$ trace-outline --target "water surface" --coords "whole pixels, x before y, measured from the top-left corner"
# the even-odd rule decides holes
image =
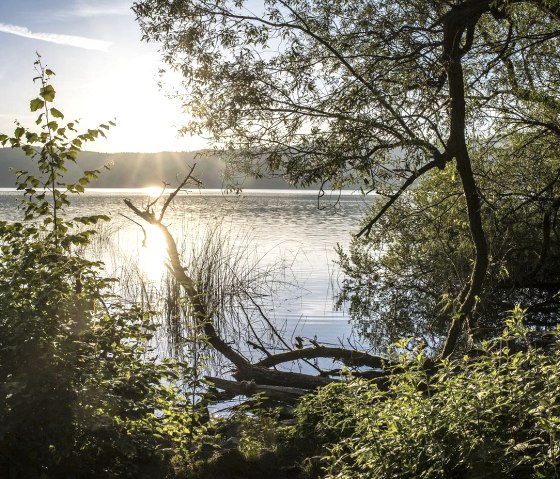
[[[242,248],[250,249],[260,268],[273,268],[281,262],[286,274],[286,280],[292,285],[267,304],[266,314],[284,329],[290,342],[296,336],[315,338],[321,343],[335,345],[355,341],[345,310],[334,310],[334,300],[340,275],[334,262],[336,258],[335,248],[337,244],[347,246],[352,234],[358,231],[359,220],[369,200],[349,192],[328,193],[318,201],[317,193],[298,190],[246,190],[240,195],[227,195],[219,190],[193,190],[180,193],[166,214],[166,223],[180,241],[195,241],[206,228],[214,228],[219,222],[224,232],[231,237],[241,239]],[[132,221],[134,214],[124,205],[123,198],[130,198],[137,206],[146,205],[150,199],[145,190],[133,189],[90,189],[84,194],[73,198],[67,216],[102,214],[112,216],[110,229],[115,248],[119,251],[116,258],[102,258],[108,263],[109,274],[119,273],[111,270],[119,267],[120,258],[139,258],[141,267],[148,278],[154,279],[163,271],[162,256],[142,248],[143,233],[139,226]],[[11,190],[0,190],[0,219],[16,220],[22,218],[17,208],[21,195]]]

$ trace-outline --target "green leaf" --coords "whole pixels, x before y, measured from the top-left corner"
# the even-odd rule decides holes
[[[37,141],[39,137],[38,136],[36,133],[30,132],[26,132],[25,137],[26,135],[26,138],[29,143],[33,143]]]
[[[56,92],[55,92],[54,88],[50,85],[46,85],[46,86],[41,88],[40,91],[40,95],[44,100],[48,102],[52,102],[54,100]]]
[[[25,133],[25,129],[22,127],[17,127],[14,132],[14,134],[15,138],[20,139],[23,135]]]
[[[36,98],[30,101],[30,108],[31,112],[34,112],[42,108],[45,104],[45,102],[40,98]]]
[[[36,151],[29,145],[24,145],[20,147],[22,148],[22,149],[25,153],[25,155],[31,157],[35,155]]]
[[[50,110],[51,115],[55,118],[59,118],[63,119],[64,117],[64,115],[57,109],[53,107]]]
[[[99,170],[88,170],[84,171],[84,177],[87,178],[91,180],[97,179],[99,174]]]

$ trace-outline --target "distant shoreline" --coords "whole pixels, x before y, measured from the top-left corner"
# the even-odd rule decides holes
[[[225,189],[213,188],[188,188],[178,194],[183,195],[218,196],[268,195],[313,196],[319,196],[319,189],[275,188],[254,188],[242,189],[239,193],[231,192],[228,193]],[[143,187],[139,188],[121,187],[91,187],[85,189],[85,192],[80,194],[89,194],[118,193],[148,196],[155,187]],[[340,196],[352,196],[362,198],[366,198],[359,190],[324,190],[323,197]],[[0,187],[0,194],[7,193],[23,194],[23,190],[18,190],[14,187]],[[165,193],[172,192],[174,188],[167,188]],[[374,197],[371,194],[366,197]]]
[[[172,185],[177,184],[177,180],[190,172],[190,165],[196,164],[195,176],[207,190],[223,190],[225,163],[218,156],[204,155],[199,152],[126,153],[100,153],[83,150],[79,155],[76,163],[68,162],[66,180],[70,183],[78,181],[85,171],[100,170],[99,179],[92,181],[90,188],[101,189],[105,188],[130,189],[143,188],[147,185],[154,187],[161,186],[163,182]],[[9,148],[0,148],[0,188],[12,188],[16,181],[15,172],[22,169],[32,175],[38,176],[37,165],[21,151]],[[259,178],[247,177],[235,178],[239,187],[245,192],[251,190],[271,190],[294,191],[317,192],[321,189],[319,183],[313,188],[299,189],[291,185],[280,176]]]

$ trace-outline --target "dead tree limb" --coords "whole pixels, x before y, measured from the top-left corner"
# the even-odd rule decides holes
[[[205,379],[218,389],[221,389],[232,395],[243,395],[248,397],[260,394],[276,401],[284,402],[290,404],[295,403],[301,396],[311,393],[310,389],[282,386],[259,385],[252,381],[233,381],[220,378],[207,376]]]
[[[256,365],[264,367],[272,367],[282,363],[299,360],[321,358],[329,358],[340,361],[348,366],[362,366],[377,369],[383,369],[387,367],[386,360],[378,356],[374,356],[364,352],[342,348],[336,348],[321,346],[309,348],[298,349],[271,355],[256,363]]]
[[[186,272],[182,264],[175,240],[167,227],[163,222],[165,209],[170,205],[170,198],[175,198],[179,190],[184,187],[191,176],[194,166],[187,177],[171,195],[165,200],[162,212],[158,216],[150,207],[142,210],[136,206],[128,199],[124,199],[125,205],[140,218],[159,229],[162,233],[167,246],[168,262],[168,269],[184,291],[191,305],[196,325],[201,328],[209,345],[221,354],[235,366],[236,371],[233,375],[239,381],[253,381],[259,385],[300,388],[298,389],[311,390],[335,381],[331,378],[294,372],[281,371],[267,368],[286,362],[324,357],[340,360],[348,364],[378,368],[383,367],[383,359],[362,352],[336,348],[318,347],[270,355],[256,364],[251,363],[220,336],[214,325],[212,316],[208,311],[204,302],[207,292],[199,290],[195,281]]]
[[[198,291],[194,281],[187,275],[181,263],[175,240],[167,228],[162,222],[162,218],[157,218],[155,214],[151,211],[143,211],[136,207],[128,198],[123,201],[135,214],[150,224],[157,227],[162,233],[166,242],[169,261],[168,265],[169,269],[186,294],[191,304],[196,324],[201,327],[209,344],[237,367],[241,369],[249,366],[249,362],[222,339],[218,334],[210,318],[203,300],[203,293]]]

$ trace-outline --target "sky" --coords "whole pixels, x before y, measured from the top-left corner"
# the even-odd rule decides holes
[[[65,120],[79,119],[81,126],[87,129],[115,119],[117,126],[107,133],[108,138],[88,144],[85,149],[104,152],[136,152],[191,151],[207,146],[203,138],[178,136],[177,130],[186,122],[178,99],[170,99],[158,86],[159,70],[163,67],[157,45],[141,42],[141,33],[131,9],[132,0],[0,0],[0,133],[12,134],[16,118],[25,126],[32,127],[37,114],[29,112],[29,101],[37,95],[38,85],[33,83],[36,52],[40,53],[43,63],[57,74],[51,81],[57,93],[54,106],[65,114]]]

